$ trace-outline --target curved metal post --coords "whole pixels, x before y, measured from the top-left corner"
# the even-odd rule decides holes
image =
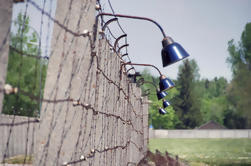
[[[124,34],[120,36],[115,40],[114,45],[114,49],[116,49],[118,42],[121,38],[126,37],[127,37],[127,34]]]
[[[119,48],[117,52],[119,53],[122,48],[129,46],[129,44],[125,44],[120,47]]]
[[[121,56],[121,57],[128,56],[128,53],[126,53]]]
[[[136,16],[124,15],[120,14],[104,13],[100,13],[96,16],[96,20],[99,16],[105,15],[108,16],[121,17],[135,19],[144,20],[149,21],[155,24],[160,30],[164,38],[165,38],[167,37],[163,29],[160,25],[161,24],[159,24],[155,21],[149,18]]]
[[[119,19],[117,18],[113,18],[109,20],[104,24],[104,26],[102,28],[103,33],[108,25],[109,24],[114,21],[117,21]]]
[[[157,91],[158,89],[157,85],[156,85],[152,82],[148,81],[144,81],[142,82],[143,84],[146,83],[153,85],[156,89]]]
[[[162,75],[162,74],[159,69],[155,66],[150,64],[141,64],[133,63],[127,62],[129,63],[123,63],[121,66],[121,68],[126,65],[130,65],[143,66],[149,66],[155,68],[159,73],[161,77]]]

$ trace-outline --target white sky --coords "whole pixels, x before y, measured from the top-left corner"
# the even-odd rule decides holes
[[[116,13],[148,17],[154,19],[161,25],[168,35],[183,46],[190,55],[191,58],[196,60],[200,69],[201,78],[207,78],[211,79],[215,77],[223,76],[231,81],[231,70],[225,60],[229,56],[227,50],[227,44],[229,40],[233,39],[238,42],[245,25],[247,22],[251,22],[251,0],[153,0],[110,0]],[[133,63],[146,63],[155,65],[160,68],[163,73],[173,79],[177,78],[178,66],[183,62],[179,62],[167,67],[163,68],[161,60],[161,53],[162,46],[161,44],[162,36],[158,28],[154,24],[144,21],[119,18],[120,22],[127,34],[129,46],[128,51]],[[28,5],[28,14],[31,18],[31,26],[35,28],[40,34],[41,14],[32,5]],[[44,16],[42,44],[42,48],[46,46],[46,34],[52,32],[53,24],[48,29],[48,18]],[[46,0],[45,10],[49,13],[49,7],[52,6],[52,15],[54,15],[56,4],[56,0]],[[24,12],[25,4],[20,3],[14,6],[13,19],[19,11]],[[116,23],[111,23],[111,28],[114,34],[118,37],[122,34]],[[106,12],[111,12],[109,7],[108,0],[101,0],[101,4]],[[33,0],[42,7],[42,0]],[[151,70],[153,74],[157,75],[156,70]],[[141,67],[136,69],[142,70]]]
[[[251,22],[251,0],[153,0],[110,0],[116,13],[148,17],[154,19],[163,27],[167,34],[184,47],[190,55],[190,57],[196,60],[200,70],[201,78],[207,78],[211,79],[215,77],[223,76],[229,80],[231,80],[231,70],[229,66],[226,62],[226,59],[229,55],[227,51],[227,44],[229,40],[234,39],[238,42],[247,22]],[[149,22],[130,20],[121,18],[120,21],[128,36],[128,41],[129,45],[128,52],[133,62],[138,63],[150,63],[155,65],[160,68],[162,72],[172,78],[176,78],[177,76],[178,67],[182,62],[163,68],[162,65],[160,52],[162,48],[161,43],[162,38],[161,34],[155,25]],[[105,11],[110,12],[107,0],[102,0],[101,2],[104,7]],[[158,75],[156,71],[152,70],[154,74]],[[117,35],[121,35],[122,33],[118,31]],[[116,22],[110,25],[116,26]],[[112,30],[116,31],[117,27]]]

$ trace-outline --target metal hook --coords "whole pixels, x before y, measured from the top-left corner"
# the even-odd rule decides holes
[[[119,53],[122,48],[129,46],[129,44],[125,44],[120,47],[119,48],[117,52]]]
[[[104,24],[104,26],[102,28],[103,33],[104,32],[106,27],[109,26],[107,25],[114,21],[117,21],[119,19],[117,18],[113,18],[109,20]]]
[[[126,53],[121,56],[121,57],[128,56],[128,53]]]
[[[121,38],[126,37],[127,37],[127,34],[124,34],[120,36],[115,40],[114,47],[114,49],[116,49],[118,42]]]

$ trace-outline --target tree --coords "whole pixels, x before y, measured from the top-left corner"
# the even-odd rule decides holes
[[[204,90],[200,98],[201,98],[201,108],[200,108],[202,116],[203,123],[205,123],[212,120],[221,124],[224,125],[224,113],[225,111],[228,107],[228,102],[226,96],[226,89],[228,85],[228,83],[226,79],[222,77],[218,78],[216,77],[212,80],[208,80],[208,79],[200,81],[204,86]]]
[[[228,123],[228,121],[238,120],[242,120],[242,124],[237,126],[245,126],[245,128],[251,128],[251,109],[250,111],[251,105],[251,23],[247,23],[241,37],[241,40],[238,45],[234,44],[234,40],[229,41],[228,46],[228,50],[230,55],[227,60],[227,61],[231,66],[231,67],[233,74],[233,78],[228,89],[228,99],[231,104],[229,109],[226,115],[228,118],[233,117],[233,115],[237,115],[238,117],[231,120],[226,119],[226,123]]]
[[[220,124],[224,125],[225,111],[228,107],[228,103],[225,95],[222,95],[222,96],[210,98],[206,97],[203,97],[201,100],[201,111],[203,123],[209,122],[210,121],[214,121]]]
[[[11,34],[11,46],[10,48],[8,65],[6,83],[10,84],[14,87],[18,87],[19,90],[17,94],[5,95],[4,100],[3,113],[8,114],[12,114],[26,116],[38,116],[39,112],[40,104],[39,97],[40,99],[40,89],[42,90],[44,86],[47,64],[45,60],[37,57],[33,57],[39,55],[38,46],[31,43],[38,43],[38,37],[35,32],[31,33],[29,26],[29,17],[25,17],[21,14],[19,14],[15,22],[13,30]],[[27,55],[34,55],[34,56],[25,56]],[[39,79],[41,75],[41,80]]]
[[[195,86],[199,79],[199,72],[198,74],[199,69],[197,65],[195,60],[189,60],[187,59],[183,61],[183,63],[179,68],[178,79],[177,77],[176,87],[179,93],[177,96],[175,96],[171,102],[174,104],[173,106],[181,122],[180,124],[175,127],[180,128],[194,128],[199,125],[200,125],[201,121],[200,104],[199,95],[196,90],[196,86]]]

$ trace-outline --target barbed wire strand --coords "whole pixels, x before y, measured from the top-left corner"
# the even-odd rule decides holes
[[[57,20],[51,16],[51,1],[50,4],[50,10],[48,14],[45,10],[46,0],[44,0],[42,9],[33,0],[27,0],[26,4],[28,9],[28,4],[32,5],[41,12],[40,36],[39,45],[39,50],[41,50],[41,38],[43,35],[43,16],[47,16],[52,21],[64,30],[64,42],[66,47],[66,41],[71,41],[67,43],[68,50],[63,46],[61,59],[55,86],[52,90],[47,99],[43,98],[39,95],[34,94],[34,91],[28,92],[19,85],[17,94],[8,94],[11,95],[22,95],[27,97],[32,101],[37,102],[41,101],[45,104],[43,106],[45,113],[50,103],[53,107],[52,112],[52,118],[49,127],[49,135],[41,156],[39,163],[43,165],[47,160],[51,137],[51,133],[55,131],[58,119],[61,115],[63,111],[56,111],[65,107],[65,112],[60,140],[59,148],[57,151],[57,159],[52,162],[56,165],[60,165],[59,160],[66,137],[71,130],[72,125],[66,124],[72,124],[77,115],[77,111],[74,111],[73,117],[69,120],[68,116],[71,107],[82,110],[78,136],[74,152],[81,150],[77,153],[73,153],[70,160],[66,164],[73,164],[88,161],[91,166],[95,163],[97,159],[93,157],[98,154],[104,159],[107,164],[115,165],[127,155],[129,146],[133,144],[140,152],[143,147],[131,139],[131,134],[124,134],[134,132],[143,136],[143,127],[137,126],[138,122],[143,122],[143,112],[139,113],[134,109],[138,107],[141,99],[140,94],[136,95],[133,88],[129,84],[126,74],[122,72],[122,80],[119,79],[119,73],[113,73],[108,67],[102,70],[102,66],[105,59],[101,56],[104,51],[100,46],[98,55],[91,55],[92,60],[89,65],[91,69],[92,63],[96,63],[96,69],[91,70],[81,82],[82,87],[86,87],[82,92],[79,99],[74,99],[70,97],[70,92],[73,87],[72,82],[75,73],[81,70],[78,68],[79,62],[75,61],[78,57],[76,52],[73,52],[73,61],[77,67],[72,69],[72,75],[66,93],[68,97],[61,99],[56,98],[59,88],[59,81],[62,74],[62,69],[64,64],[67,60],[67,56],[69,55],[76,37],[85,37],[79,31],[79,24],[76,31],[70,30],[67,26],[70,21],[71,9],[72,1],[70,2],[69,9],[62,24]],[[86,94],[87,87],[91,85],[92,79],[96,79],[96,85],[102,80],[103,84],[96,87],[94,95],[97,101],[103,96],[99,96],[99,89],[105,90],[104,94],[108,95],[109,91],[113,89],[118,92],[119,97],[113,95],[107,98],[102,99],[102,108],[107,102],[115,101],[114,107],[112,105],[110,112],[108,106],[104,109],[100,108],[96,103],[92,104],[83,102],[89,100],[86,98],[92,98],[93,95],[90,90]],[[17,126],[27,125],[26,132],[26,143],[24,165],[28,154],[28,143],[32,140],[32,149],[34,144],[34,136],[35,128],[31,124],[39,123],[39,119],[29,118],[23,121],[15,122],[14,117],[12,123],[0,123],[0,126],[9,126],[10,128]],[[28,54],[12,46],[10,48],[22,57],[25,56],[36,58],[36,62],[47,57],[42,56],[40,51],[38,55]],[[105,61],[109,67],[117,66],[117,71],[120,71],[121,57],[113,50],[117,58],[116,61]],[[106,57],[110,55],[110,49],[111,45],[108,41],[105,47],[108,53]],[[9,145],[8,139],[4,159],[6,159]],[[67,39],[66,34],[68,33],[72,34],[72,40]],[[6,93],[5,87],[0,87],[0,93]],[[126,82],[129,87],[121,87],[121,82]],[[87,126],[88,121],[87,117],[91,118],[91,122],[88,130]],[[48,29],[46,39],[48,43],[50,30]],[[28,138],[32,127],[33,127],[32,138]],[[101,127],[101,132],[97,138],[97,132]],[[90,151],[86,151],[87,147],[94,147]],[[132,163],[128,158],[125,165]],[[46,56],[48,55],[48,44],[46,47]],[[56,40],[58,40],[61,33],[58,33]],[[79,22],[82,20],[83,15],[80,15]],[[126,132],[120,131],[120,128],[124,128]],[[51,24],[49,20],[47,26],[49,28]],[[36,81],[37,76],[35,71],[34,77]],[[12,131],[9,131],[9,140]],[[51,56],[55,51],[51,50]],[[55,106],[60,103],[59,108]],[[80,63],[85,59],[81,58]],[[103,164],[100,158],[99,163]],[[99,120],[102,124],[97,124]],[[13,111],[18,109],[14,107]],[[141,119],[135,121],[132,119]],[[20,73],[19,77],[23,76]],[[36,85],[32,85],[35,87],[36,90]],[[36,66],[35,70],[38,70]],[[40,74],[42,73],[40,68]],[[81,10],[85,8],[84,6]]]
[[[112,4],[110,0],[108,0],[108,3],[113,14],[115,14],[115,12],[113,8]],[[122,27],[118,19],[117,22],[117,23],[121,31],[125,34],[126,34],[124,29]],[[128,44],[127,40],[127,36],[125,39],[125,44]],[[127,56],[129,60],[130,62],[131,60],[131,59],[129,55],[127,55]],[[126,54],[128,54],[128,49],[126,46]]]
[[[117,23],[119,27],[122,32],[122,33],[126,34],[125,30],[123,29],[119,21],[120,20],[116,20]],[[113,34],[110,29],[108,25],[107,27],[108,31],[112,37],[116,40],[117,39]],[[109,6],[113,14],[115,14],[115,12],[110,1],[110,0],[108,1],[109,5]],[[131,59],[128,53],[128,49],[126,46],[126,53],[129,61],[131,61]],[[125,44],[128,44],[127,39],[127,37],[125,37]],[[104,21],[103,16],[101,16],[102,24]],[[100,6],[101,6],[101,4],[99,0],[97,1]],[[104,11],[103,10],[102,7],[100,13]],[[114,48],[115,50],[116,52],[116,48]],[[134,70],[136,73],[135,69],[134,67]],[[132,67],[134,66],[132,65],[131,65]],[[119,44],[118,45],[119,47]]]

